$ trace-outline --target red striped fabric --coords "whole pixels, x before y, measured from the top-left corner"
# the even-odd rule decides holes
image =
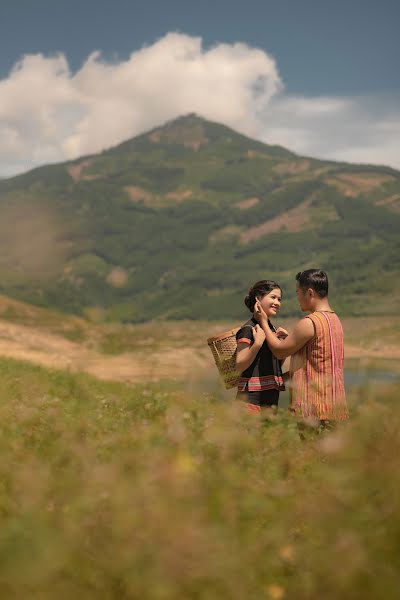
[[[246,405],[248,412],[253,413],[257,413],[257,414],[261,413],[261,406],[249,403],[246,403]]]
[[[283,379],[281,376],[275,375],[268,375],[266,376],[256,376],[248,378],[240,377],[238,384],[238,391],[242,392],[246,390],[250,392],[257,391],[261,391],[271,389],[285,390]]]
[[[238,339],[237,341],[238,345],[240,343],[246,343],[250,345],[254,344],[253,343],[252,340],[248,339],[250,338],[243,338],[245,337]]]
[[[307,344],[291,357],[290,376],[291,380],[290,397],[291,409],[300,417],[315,417],[319,419],[338,420],[348,419],[348,412],[345,393],[343,368],[344,358],[344,345],[343,330],[340,320],[336,314],[328,311],[317,311],[307,316],[314,322],[315,335]]]

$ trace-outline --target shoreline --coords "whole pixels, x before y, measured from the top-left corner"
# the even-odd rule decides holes
[[[69,370],[73,372],[83,371],[102,379],[137,383],[144,379],[154,381],[164,379],[186,380],[190,379],[217,380],[217,372],[212,355],[206,343],[206,338],[229,328],[228,323],[165,322],[123,326],[119,324],[95,325],[88,323],[88,336],[81,342],[71,341],[43,325],[23,324],[0,319],[0,356],[13,358],[52,368]],[[365,321],[354,321],[350,323],[344,320],[345,329],[349,329],[349,343],[345,344],[345,365],[356,370],[372,369],[400,373],[400,344],[393,343],[393,330],[396,338],[396,329],[389,329],[387,337],[378,344],[375,330],[382,329],[382,323],[374,320],[369,328],[364,327]],[[118,339],[118,346],[111,352],[105,352],[101,345],[110,337]],[[363,331],[364,336],[358,343],[354,343],[355,331]],[[293,324],[280,320],[289,327]]]

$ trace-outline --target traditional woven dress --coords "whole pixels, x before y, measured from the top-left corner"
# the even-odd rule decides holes
[[[241,375],[238,384],[238,399],[243,400],[247,405],[249,412],[261,412],[262,408],[277,406],[279,398],[279,391],[285,390],[282,374],[280,361],[274,357],[265,340],[253,362]],[[237,343],[245,343],[251,346],[254,340],[252,329],[258,322],[252,317],[236,334]],[[274,326],[269,321],[270,330],[275,331]]]
[[[343,368],[344,358],[344,347],[343,330],[339,317],[332,311],[317,311],[305,317],[312,320],[316,334],[307,344],[291,357],[290,374],[291,381],[290,398],[290,408],[300,417],[315,417],[321,420],[343,420],[348,418],[348,412],[345,393]]]

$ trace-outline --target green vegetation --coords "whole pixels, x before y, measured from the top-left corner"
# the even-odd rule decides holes
[[[2,422],[0,473],[0,595],[5,598],[159,599],[240,600],[250,598],[312,600],[397,599],[399,586],[400,484],[397,460],[400,450],[398,388],[380,390],[377,400],[372,389],[361,388],[351,396],[352,421],[332,433],[320,433],[310,427],[301,441],[295,420],[284,410],[260,420],[246,413],[243,405],[204,394],[190,395],[168,383],[133,387],[98,381],[88,376],[49,371],[11,360],[0,359],[0,417]]]
[[[242,319],[242,297],[249,285],[259,278],[274,277],[284,286],[286,317],[297,313],[293,290],[296,271],[312,266],[323,266],[331,275],[333,302],[342,315],[397,314],[396,297],[399,287],[400,172],[383,167],[352,165],[301,158],[283,149],[251,140],[223,126],[189,115],[97,155],[60,165],[44,167],[0,183],[0,291],[35,304],[83,315],[96,308],[103,309],[104,319],[138,323],[154,319]],[[244,241],[241,236],[256,226],[282,216],[281,223]],[[374,293],[378,273],[381,295],[378,305]],[[120,283],[111,275],[116,268],[125,274]],[[257,200],[244,209],[240,203],[253,198]],[[284,218],[297,210],[291,222]]]
[[[60,336],[72,341],[81,343],[85,341],[89,334],[90,323],[78,317],[64,314],[53,310],[37,307],[16,301],[10,298],[0,296],[0,320],[30,327],[35,330],[44,331]]]

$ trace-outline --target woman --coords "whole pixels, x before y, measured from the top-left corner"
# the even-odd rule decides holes
[[[262,408],[278,406],[279,390],[285,390],[280,361],[275,358],[265,340],[265,333],[254,317],[255,306],[258,301],[267,316],[270,329],[279,336],[285,337],[288,333],[280,327],[277,331],[268,318],[277,315],[282,301],[282,289],[274,280],[261,280],[254,284],[243,301],[252,314],[251,318],[246,322],[236,334],[237,346],[236,369],[241,375],[238,385],[238,397],[246,402],[248,409],[252,412],[261,412]]]

